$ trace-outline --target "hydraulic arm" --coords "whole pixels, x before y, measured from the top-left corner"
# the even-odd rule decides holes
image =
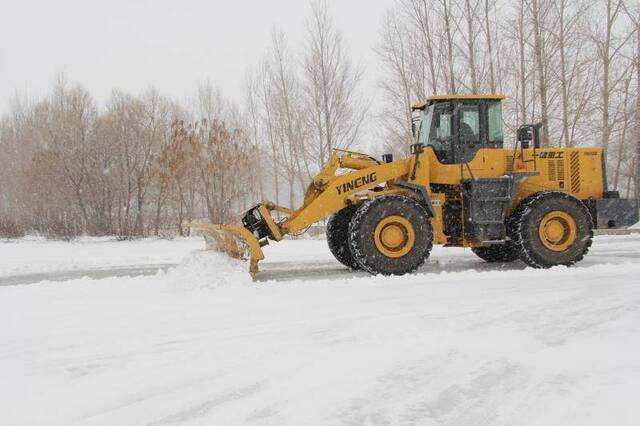
[[[202,232],[209,248],[224,252],[234,258],[250,258],[250,272],[258,272],[258,262],[264,258],[261,247],[267,244],[269,240],[280,241],[285,235],[298,233],[355,202],[358,194],[372,188],[392,193],[403,191],[388,185],[395,180],[404,180],[411,171],[412,158],[393,162],[381,163],[365,154],[344,150],[334,149],[328,163],[312,180],[305,193],[303,205],[295,210],[281,206],[269,201],[262,202],[249,210],[243,215],[241,224],[203,224],[195,223],[188,225],[193,229]],[[272,210],[287,215],[284,219],[278,222],[271,215]],[[339,170],[349,170],[349,172],[338,174]]]

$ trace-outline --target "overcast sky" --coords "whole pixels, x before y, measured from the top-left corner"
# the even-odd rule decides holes
[[[271,33],[274,27],[283,29],[292,45],[304,38],[304,23],[309,14],[309,2],[304,0],[257,0],[235,1],[203,0],[111,0],[107,1],[75,0],[0,0],[0,112],[6,111],[11,99],[18,93],[34,97],[47,93],[57,74],[64,71],[70,81],[83,83],[102,105],[114,87],[137,93],[151,86],[172,97],[182,99],[193,96],[197,82],[208,80],[221,89],[223,94],[236,100],[241,100],[246,69],[260,60],[269,46]],[[371,90],[375,80],[375,55],[372,49],[377,42],[381,21],[392,0],[327,0],[333,15],[355,61],[366,66],[366,89]]]

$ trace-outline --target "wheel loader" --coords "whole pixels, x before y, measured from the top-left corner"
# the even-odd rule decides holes
[[[337,260],[349,268],[374,274],[399,275],[415,271],[426,261],[434,243],[449,247],[466,247],[486,262],[510,262],[519,259],[533,268],[547,268],[556,265],[571,265],[583,258],[591,246],[594,229],[627,227],[638,221],[638,200],[619,198],[618,192],[608,190],[604,155],[601,148],[548,148],[540,145],[541,124],[525,124],[518,128],[515,147],[504,149],[502,109],[503,95],[448,95],[430,97],[424,102],[413,106],[414,140],[408,158],[396,159],[389,153],[377,159],[363,153],[334,149],[328,162],[309,184],[301,207],[294,210],[265,201],[245,212],[240,224],[192,224],[191,228],[202,231],[210,247],[250,261],[250,272],[258,272],[258,262],[264,258],[261,248],[271,241],[280,241],[287,235],[300,233],[311,225],[328,218],[326,232],[329,249]],[[285,217],[277,221],[271,214],[275,211]]]

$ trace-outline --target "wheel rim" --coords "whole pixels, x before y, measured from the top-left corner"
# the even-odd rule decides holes
[[[388,257],[393,258],[402,257],[411,251],[415,243],[415,232],[411,223],[406,219],[400,216],[392,215],[381,220],[376,226],[374,234],[375,245],[379,252]]]
[[[569,214],[562,211],[553,211],[546,214],[542,219],[539,226],[539,233],[540,239],[544,246],[550,250],[558,252],[566,251],[575,241],[577,234],[577,227],[574,218]]]

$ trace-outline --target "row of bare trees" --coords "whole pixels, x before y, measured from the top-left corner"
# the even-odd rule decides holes
[[[326,162],[334,148],[347,149],[357,144],[361,135],[361,127],[368,110],[361,94],[362,69],[354,65],[348,54],[340,31],[336,27],[325,2],[311,3],[311,12],[306,24],[305,38],[294,49],[288,44],[286,36],[280,31],[273,31],[270,51],[248,75],[246,87],[246,103],[253,141],[257,144],[264,143],[266,155],[264,159],[269,173],[265,178],[265,186],[271,188],[275,202],[295,206],[311,178]]]
[[[256,193],[249,181],[255,172],[255,153],[245,134],[229,115],[223,115],[222,102],[210,86],[200,87],[198,99],[198,120],[170,100],[151,90],[138,97],[115,91],[104,109],[99,111],[90,94],[83,88],[60,79],[49,97],[31,104],[16,103],[9,114],[0,121],[0,143],[3,153],[3,167],[0,173],[0,235],[15,236],[29,232],[68,237],[81,234],[133,236],[156,235],[166,232],[181,232],[180,224],[184,220],[204,217],[214,222],[225,222],[251,202]]]
[[[124,236],[138,236],[181,232],[180,224],[195,218],[221,223],[228,222],[260,198],[271,198],[279,203],[295,205],[312,176],[327,160],[333,148],[348,148],[357,143],[366,111],[359,89],[363,71],[353,64],[325,3],[320,1],[311,5],[306,36],[298,46],[290,47],[283,32],[274,30],[269,52],[247,75],[245,107],[239,108],[225,100],[210,83],[200,85],[196,98],[190,105],[181,105],[151,90],[138,97],[115,91],[104,108],[99,108],[86,90],[61,79],[47,98],[32,103],[17,102],[0,123],[0,145],[6,154],[4,163],[9,165],[0,174],[0,235],[19,235],[32,231],[62,236],[114,234]]]
[[[640,8],[635,0],[518,0],[513,2],[480,0],[397,0],[385,17],[378,52],[386,73],[380,87],[385,97],[385,107],[381,117],[389,149],[404,149],[410,137],[411,128],[410,103],[433,94],[456,93],[504,93],[510,97],[505,106],[505,121],[512,134],[520,123],[543,122],[543,144],[549,146],[602,146],[607,153],[610,185],[630,195],[639,188],[640,126],[640,67]]]

